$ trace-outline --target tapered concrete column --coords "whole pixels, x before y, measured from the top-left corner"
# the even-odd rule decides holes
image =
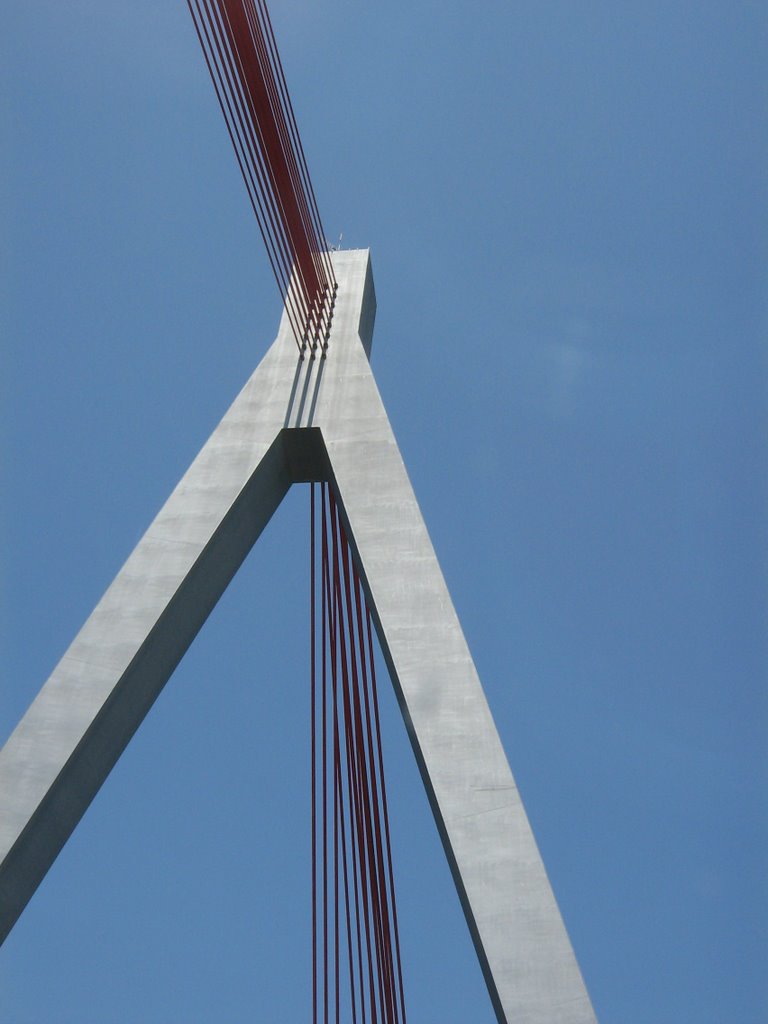
[[[386,660],[498,1019],[515,1024],[587,1024],[595,1018],[490,712],[441,573],[369,365],[375,303],[368,251],[334,253],[339,289],[327,359],[301,360],[284,317],[278,338],[136,548],[0,754],[0,935],[6,935],[292,482],[328,478],[340,504]]]

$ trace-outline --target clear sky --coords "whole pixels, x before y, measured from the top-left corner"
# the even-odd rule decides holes
[[[372,364],[601,1023],[764,1024],[768,1017],[766,515],[767,19],[762,2],[469,2],[359,4],[337,0],[273,0],[271,10],[328,238],[372,249],[379,306]],[[2,0],[0,177],[2,286],[2,666],[0,739],[4,740],[275,335],[280,305],[184,0]],[[307,1020],[309,1002],[309,861],[306,668],[308,494],[294,488],[0,951],[0,1020],[10,1024]],[[493,1017],[392,694],[385,732],[408,1001],[414,1024],[490,1023]]]

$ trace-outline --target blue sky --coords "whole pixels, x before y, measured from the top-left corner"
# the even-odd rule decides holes
[[[600,1020],[637,1024],[762,1024],[768,1016],[766,593],[766,20],[761,3],[356,3],[272,0],[273,18],[328,238],[372,249],[379,306],[372,364]],[[3,11],[0,172],[2,288],[2,665],[0,732],[4,740],[274,336],[280,305],[183,0],[1,2]],[[307,556],[308,495],[293,489],[0,952],[0,1018],[14,1023],[306,1019],[309,1003],[309,864],[306,665]],[[492,1022],[493,1016],[391,694],[385,733],[410,1019],[421,1022]]]

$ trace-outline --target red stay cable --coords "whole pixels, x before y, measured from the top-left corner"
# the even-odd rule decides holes
[[[316,571],[315,542],[316,533],[315,514],[315,483],[310,484],[311,499],[310,526],[310,631],[311,717],[310,740],[311,780],[311,860],[312,918],[312,996],[313,1024],[317,1024],[317,879],[316,768],[316,615],[315,611],[316,591]]]
[[[344,607],[340,575],[339,536],[337,511],[333,497],[329,491],[330,522],[333,547],[333,574],[334,606],[337,610],[339,624],[342,628],[338,629],[339,649],[339,661],[341,668],[341,685],[347,745],[348,763],[352,772],[353,785],[351,797],[354,810],[355,830],[358,853],[358,865],[360,873],[360,888],[367,960],[369,1003],[372,1023],[377,1021],[374,976],[374,961],[371,934],[371,911],[369,903],[369,877],[368,860],[364,838],[365,828],[364,824],[365,804],[362,794],[362,784],[351,700],[346,631],[344,617]]]
[[[319,343],[326,348],[335,295],[335,280],[314,194],[267,7],[264,0],[187,0],[194,24],[235,153],[299,349],[309,342],[313,353]]]
[[[399,934],[394,881],[388,808],[383,761],[383,753],[373,648],[371,614],[366,604],[366,628],[370,666],[371,689],[372,693],[379,774],[381,782],[381,794],[389,884],[395,946],[398,986],[403,1024],[405,1024],[406,1017]]]
[[[386,953],[382,924],[381,890],[379,880],[379,865],[377,859],[377,844],[375,824],[376,796],[371,772],[370,747],[367,743],[365,713],[360,698],[360,680],[358,674],[358,661],[351,596],[349,562],[349,548],[339,522],[340,540],[340,553],[348,627],[350,634],[350,658],[355,731],[357,740],[356,747],[360,765],[360,777],[363,796],[361,800],[364,830],[362,838],[367,858],[372,929],[374,938],[377,987],[382,1017],[390,1017],[385,974]]]
[[[361,665],[361,689],[364,699],[364,714],[372,794],[371,807],[373,814],[373,833],[375,844],[376,877],[378,886],[379,926],[381,934],[382,963],[381,970],[387,997],[388,1018],[396,1022],[399,1018],[394,983],[392,947],[390,925],[390,904],[385,865],[384,848],[381,828],[380,787],[384,778],[378,779],[377,774],[370,705],[368,673],[365,655],[365,636],[363,627],[362,598],[359,578],[353,566],[351,583],[354,596],[355,614]],[[350,551],[347,547],[347,560]]]

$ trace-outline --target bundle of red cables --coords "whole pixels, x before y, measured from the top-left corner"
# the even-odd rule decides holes
[[[339,1024],[343,1006],[350,1008],[352,1024],[405,1024],[406,1020],[370,612],[332,492],[326,483],[320,485],[319,517],[316,508],[316,486],[312,485],[311,715],[313,1023]],[[328,343],[336,283],[265,0],[187,0],[235,152],[300,352],[324,353]]]
[[[342,1005],[349,1005],[352,1023],[405,1024],[406,1020],[386,789],[385,784],[371,617],[334,497],[328,484],[320,484],[319,517],[313,483],[311,501],[312,571],[311,575],[312,823],[313,953],[313,1024],[339,1022]]]
[[[300,352],[324,352],[327,346],[336,288],[336,282],[269,15],[264,0],[187,0],[242,174]]]

